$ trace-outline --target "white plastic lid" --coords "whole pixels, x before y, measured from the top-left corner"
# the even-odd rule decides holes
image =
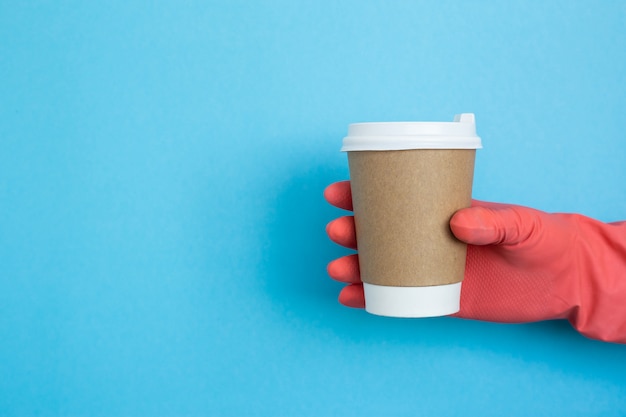
[[[358,123],[349,125],[348,134],[343,140],[343,146],[341,151],[374,151],[420,149],[475,149],[482,148],[481,140],[476,133],[474,114],[470,113],[456,115],[453,122],[398,122]]]
[[[461,282],[457,283],[437,286],[415,287],[401,287],[383,286],[364,283],[365,307],[366,311],[372,314],[391,317],[413,318],[442,316],[453,314],[459,311],[460,307]]]

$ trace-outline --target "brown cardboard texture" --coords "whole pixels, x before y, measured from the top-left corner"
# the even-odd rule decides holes
[[[426,286],[450,284],[462,281],[465,269],[466,245],[455,238],[449,227],[450,218],[458,209],[470,207],[474,167],[475,149],[420,149],[393,151],[355,151],[348,154],[361,277],[365,283],[389,286]]]

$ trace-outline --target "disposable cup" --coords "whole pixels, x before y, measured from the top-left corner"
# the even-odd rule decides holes
[[[350,124],[342,149],[348,156],[361,279],[364,284],[366,311],[373,314],[396,317],[427,317],[448,315],[459,311],[461,287],[465,269],[466,245],[455,238],[450,230],[449,221],[457,210],[470,206],[476,149],[483,147],[476,133],[474,114],[456,115],[453,122],[395,122]]]

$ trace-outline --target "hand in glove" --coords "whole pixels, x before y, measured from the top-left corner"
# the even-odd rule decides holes
[[[454,316],[463,318],[497,322],[518,323],[554,319],[567,319],[581,333],[591,338],[626,344],[626,222],[606,224],[578,214],[551,214],[522,206],[474,201],[472,207],[456,212],[450,222],[451,231],[459,240],[468,243],[467,261],[461,296],[460,311]],[[344,305],[363,308],[365,304],[358,264],[358,253],[337,259],[328,264],[328,273],[332,278],[350,284],[340,292],[339,301]],[[327,232],[331,240],[343,246],[358,249],[353,216],[345,216],[332,221],[327,225]],[[325,197],[330,204],[348,210],[352,210],[350,183],[345,181],[330,185],[325,191]]]

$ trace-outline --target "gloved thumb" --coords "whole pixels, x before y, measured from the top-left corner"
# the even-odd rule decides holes
[[[515,245],[526,241],[536,233],[541,226],[540,216],[542,212],[519,206],[499,204],[480,205],[480,202],[476,202],[477,206],[459,210],[451,217],[450,227],[454,235],[463,242],[474,245],[488,245],[492,244]]]

